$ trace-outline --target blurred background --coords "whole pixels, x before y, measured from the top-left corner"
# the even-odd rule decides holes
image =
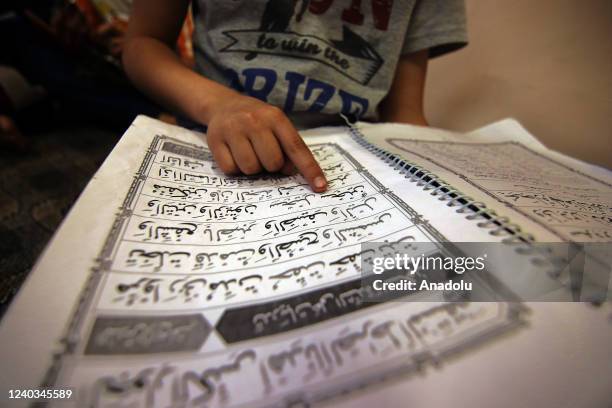
[[[174,118],[133,88],[121,70],[120,61],[123,39],[129,16],[129,0],[3,0],[0,4],[0,317],[26,277],[33,264],[74,201],[135,116],[142,113],[173,123]],[[571,0],[466,0],[470,43],[464,50],[430,61],[426,95],[426,115],[433,126],[457,130],[470,130],[506,117],[514,117],[550,148],[612,169],[612,0],[592,0],[581,2]],[[189,13],[175,48],[186,65],[194,64],[190,41],[194,23]]]
[[[175,119],[135,89],[124,75],[120,62],[124,36],[130,12],[130,0],[3,0],[0,4],[0,317],[18,290],[42,250],[78,196],[135,116],[141,113],[171,122]],[[176,47],[186,65],[192,64],[191,41],[192,19],[188,15]]]
[[[426,114],[432,126],[461,130],[470,130],[502,118],[513,117],[548,147],[589,162],[612,168],[612,0],[590,0],[581,2],[572,0],[466,0],[468,23],[469,44],[465,49],[432,61],[429,66],[426,94]]]

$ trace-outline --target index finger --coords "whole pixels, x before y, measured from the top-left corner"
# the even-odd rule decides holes
[[[327,181],[322,170],[309,149],[301,137],[288,119],[283,117],[282,119],[275,122],[273,126],[274,133],[279,141],[284,152],[297,169],[304,177],[311,187],[316,192],[324,192],[327,188]]]

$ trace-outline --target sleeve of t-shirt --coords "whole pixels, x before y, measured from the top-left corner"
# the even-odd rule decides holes
[[[464,47],[467,43],[466,17],[464,0],[417,0],[412,12],[402,49],[402,55],[428,49],[430,58],[436,57]]]

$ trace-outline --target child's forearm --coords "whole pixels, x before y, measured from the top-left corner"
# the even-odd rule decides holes
[[[424,50],[411,54],[402,56],[397,66],[393,82],[389,92],[381,104],[379,113],[382,121],[391,122],[407,123],[424,126],[428,125],[424,112],[423,104],[428,55],[428,51]]]
[[[144,91],[173,110],[178,111],[201,123],[208,125],[207,140],[214,157],[222,171],[228,174],[242,173],[255,174],[263,170],[275,172],[291,173],[296,167],[316,192],[323,192],[327,187],[325,176],[309,150],[291,123],[280,109],[253,98],[242,95],[222,85],[203,77],[184,66],[167,44],[155,38],[146,36],[133,36],[128,39],[123,56],[125,70],[134,83]]]
[[[263,171],[290,173],[296,168],[303,175],[315,192],[323,192],[327,187],[325,176],[312,154],[290,121],[280,109],[254,98],[237,93],[229,88],[201,76],[184,65],[172,49],[177,37],[189,4],[189,0],[134,0],[123,57],[124,67],[131,80],[143,91],[170,108],[208,126],[206,138],[212,154],[220,169],[229,175],[240,172],[250,175]]]
[[[224,86],[199,75],[183,64],[178,57],[165,43],[150,37],[133,37],[128,40],[123,53],[123,62],[126,73],[138,88],[172,110],[180,112],[198,122],[208,124],[211,116],[211,109],[216,101],[235,96],[236,92]]]

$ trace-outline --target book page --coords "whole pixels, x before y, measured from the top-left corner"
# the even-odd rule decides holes
[[[594,242],[607,242],[612,240],[612,173],[567,160],[561,160],[528,135],[522,134],[520,129],[510,123],[488,126],[486,130],[466,135],[459,135],[446,132],[405,126],[363,127],[363,133],[368,141],[403,158],[431,172],[476,201],[482,202],[502,216],[508,217],[541,241]],[[512,127],[511,132],[505,130],[508,125]]]
[[[73,207],[0,325],[0,357],[6,366],[20,369],[0,371],[0,388],[71,387],[76,395],[69,401],[51,401],[50,406],[138,407],[161,406],[255,407],[260,406],[372,406],[372,398],[392,406],[412,399],[427,407],[437,406],[434,389],[453,389],[453,401],[467,405],[476,398],[489,406],[507,406],[511,399],[467,385],[493,373],[522,390],[539,385],[520,373],[517,363],[545,357],[544,363],[530,369],[553,387],[591,368],[603,373],[589,382],[591,393],[583,396],[543,393],[547,400],[529,400],[544,407],[563,400],[585,404],[601,401],[606,389],[607,355],[612,334],[601,311],[578,304],[561,307],[500,302],[446,302],[442,299],[426,302],[364,303],[360,279],[363,243],[424,242],[443,252],[452,242],[497,240],[472,220],[468,220],[355,142],[344,128],[333,128],[302,132],[331,185],[324,194],[313,194],[300,176],[226,177],[217,170],[202,135],[142,117],[134,122]],[[568,354],[574,345],[589,343],[588,351]],[[570,316],[582,323],[583,331],[566,324]]]
[[[442,252],[448,240],[446,233],[483,238],[474,223],[459,219],[453,229],[438,221],[455,215],[444,203],[427,203],[431,198],[380,159],[353,142],[345,129],[308,139],[308,145],[325,172],[330,188],[323,194],[313,194],[301,176],[226,177],[218,171],[202,137],[141,117],[126,133],[73,210],[33,274],[34,278],[0,333],[3,343],[18,346],[20,316],[42,314],[35,309],[39,293],[61,293],[66,301],[54,299],[51,303],[71,305],[71,311],[53,315],[65,343],[39,380],[44,386],[74,388],[73,406],[252,406],[321,401],[383,379],[391,373],[415,371],[422,363],[465,350],[525,323],[521,304],[489,303],[402,302],[364,303],[361,285],[362,243],[431,242]],[[70,276],[83,283],[83,290],[54,288],[54,282]],[[105,196],[114,206],[114,214],[101,207],[97,217],[91,208]],[[31,360],[37,356],[4,349],[2,358]],[[80,236],[69,229],[80,223]],[[61,338],[42,336],[38,343]],[[104,169],[112,169],[117,178],[107,176]]]

